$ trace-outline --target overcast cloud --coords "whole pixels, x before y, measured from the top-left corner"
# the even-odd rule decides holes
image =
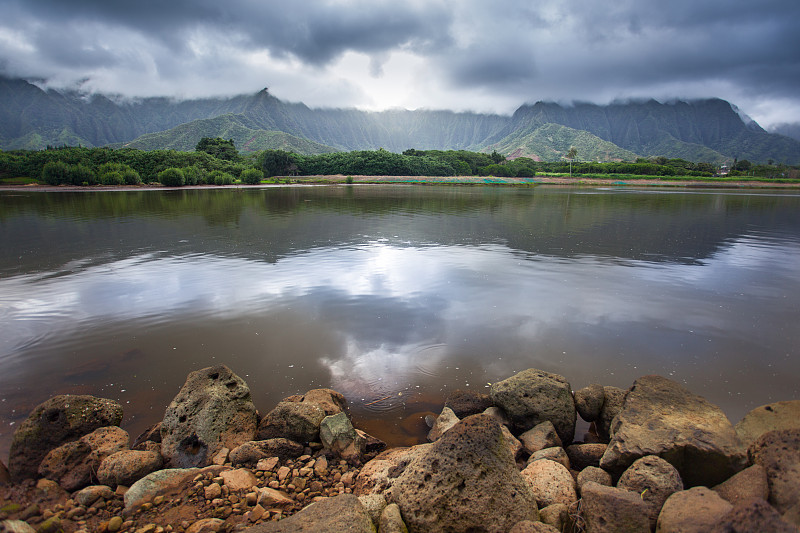
[[[52,86],[79,86],[87,90],[135,96],[162,95],[188,97],[250,93],[267,86],[274,95],[286,101],[302,101],[313,107],[428,108],[510,113],[522,103],[540,100],[608,102],[616,99],[721,97],[731,101],[763,125],[800,120],[800,3],[796,0],[523,0],[296,0],[289,2],[246,0],[138,0],[0,0],[0,73],[44,80]]]

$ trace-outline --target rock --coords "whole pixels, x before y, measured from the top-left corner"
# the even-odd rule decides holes
[[[564,449],[560,447],[551,447],[535,452],[528,460],[526,466],[535,461],[545,459],[557,462],[569,469],[571,468],[569,457]]]
[[[7,468],[4,463],[0,459],[0,486],[6,485],[10,483],[11,477],[10,479],[10,474]]]
[[[793,506],[800,502],[800,429],[786,429],[767,432],[754,441],[748,449],[748,455],[752,463],[760,465],[766,470],[769,488],[769,502],[781,513],[785,513]]]
[[[447,431],[460,421],[453,411],[448,407],[444,407],[427,436],[428,441],[433,442],[437,440]]]
[[[369,515],[376,527],[379,525],[381,515],[387,504],[385,497],[381,494],[367,494],[369,495],[359,496],[360,501]]]
[[[713,533],[727,533],[731,532],[744,533],[759,533],[763,532],[778,533],[798,533],[799,528],[781,519],[781,515],[765,501],[760,499],[752,499],[735,506],[731,511],[719,519],[719,522],[706,531]]]
[[[673,493],[665,502],[659,515],[657,522],[656,532],[665,533],[704,533],[709,531],[732,509],[732,505],[720,497],[713,491],[705,487],[695,487],[688,490]]]
[[[516,460],[521,453],[523,448],[522,444],[510,431],[507,427],[500,425],[502,431],[507,443],[507,445],[512,456]]]
[[[102,461],[109,455],[128,448],[129,436],[127,432],[116,426],[99,428],[75,441],[68,442],[50,451],[40,463],[39,472],[41,476],[58,482],[65,490],[73,491],[98,481],[97,474]]]
[[[217,518],[206,518],[197,521],[187,528],[185,533],[216,533],[221,531],[225,531],[225,521]]]
[[[129,486],[145,476],[160,469],[163,465],[163,459],[159,453],[151,451],[123,450],[106,457],[101,463],[97,473],[100,483],[113,487],[120,485]]]
[[[36,533],[59,533],[63,532],[63,529],[61,519],[59,515],[54,515],[49,518],[45,519],[42,523],[37,526]]]
[[[131,512],[143,504],[152,500],[155,496],[166,493],[176,488],[186,481],[189,480],[205,469],[193,468],[186,469],[169,469],[161,470],[151,473],[134,483],[124,495],[125,512]]]
[[[637,494],[643,499],[648,506],[649,510],[648,516],[650,520],[651,528],[655,529],[657,520],[662,507],[667,498],[676,492],[684,490],[683,483],[677,470],[671,464],[657,456],[645,456],[635,461],[621,476],[616,486],[622,489],[628,490]]]
[[[541,509],[539,512],[541,522],[553,527],[558,531],[570,531],[569,527],[571,523],[569,511],[569,507],[562,504],[554,504]]]
[[[134,441],[130,449],[143,449],[144,444],[147,442],[161,443],[161,422],[158,422],[138,435]]]
[[[596,443],[590,444],[574,444],[567,447],[566,450],[572,468],[579,471],[589,466],[594,466],[596,467],[600,465],[600,461],[607,449],[607,445]]]
[[[369,516],[357,497],[349,494],[345,494],[332,498],[327,498],[314,503],[293,515],[277,522],[266,522],[247,529],[247,533],[375,533],[374,526]]]
[[[381,515],[379,521],[378,533],[408,533],[408,529],[403,521],[399,506],[393,503],[386,506]]]
[[[346,459],[357,459],[363,454],[366,444],[366,440],[356,432],[345,413],[338,413],[338,414],[324,417],[320,426],[320,437],[324,448],[328,449]]]
[[[687,486],[703,485],[708,486],[716,485],[745,467],[745,456],[732,425],[721,410],[701,397],[693,394],[679,384],[664,377],[652,375],[637,379],[625,399],[623,409],[615,418],[611,431],[612,437],[599,465],[613,474],[620,474],[637,459],[646,455],[658,455],[676,467]]]
[[[757,498],[767,500],[769,496],[769,489],[767,473],[763,466],[759,464],[755,464],[736,474],[727,480],[713,488],[722,498],[734,505],[738,503]]]
[[[493,406],[486,409],[482,414],[486,415],[492,418],[496,421],[502,426],[511,427],[511,422],[506,414],[503,410],[495,406]]]
[[[492,401],[489,395],[477,392],[458,389],[449,394],[445,401],[445,407],[450,408],[458,419],[475,414],[479,414],[483,412],[488,408],[492,406]]]
[[[280,402],[275,408],[262,418],[258,426],[257,440],[266,440],[272,438],[285,438],[302,443],[318,441],[320,424],[325,415],[325,411],[318,405],[311,403]]]
[[[582,515],[586,525],[586,533],[638,532],[645,533],[650,533],[650,525],[647,515],[648,510],[647,505],[639,496],[627,490],[600,485],[589,481],[582,488]]]
[[[601,485],[608,486],[613,486],[613,481],[611,475],[598,467],[588,466],[579,472],[576,482],[579,492],[585,484],[589,482],[594,482]]]
[[[574,397],[576,409],[583,420],[590,422],[596,421],[600,416],[603,405],[605,399],[603,386],[598,384],[592,384],[575,392]]]
[[[296,502],[285,492],[267,487],[259,488],[257,503],[265,508],[289,506],[293,505]]]
[[[249,469],[239,468],[241,469],[230,470],[221,472],[220,476],[222,477],[225,486],[232,492],[248,490],[259,483],[255,475]]]
[[[553,447],[561,447],[562,443],[552,423],[548,420],[537,425],[531,429],[521,434],[519,438],[526,452],[530,454],[543,449]]]
[[[599,435],[603,440],[608,441],[610,438],[610,429],[613,419],[621,412],[625,397],[628,391],[617,387],[603,386],[604,396],[604,400],[599,417],[594,421]]]
[[[344,396],[340,393],[331,389],[321,388],[323,389],[314,389],[307,392],[303,397],[302,402],[315,405],[322,409],[326,416],[334,415],[347,410],[347,401]]]
[[[556,529],[552,526],[541,522],[528,520],[517,523],[508,533],[559,533],[560,530]]]
[[[14,433],[11,444],[8,467],[12,479],[18,480],[36,477],[39,465],[49,451],[67,442],[73,441],[101,427],[120,425],[123,415],[123,409],[117,402],[86,395],[61,395],[50,399],[37,406],[21,424]]]
[[[257,427],[257,414],[250,395],[250,391],[245,382],[223,364],[190,373],[184,385],[167,408],[161,426],[162,441],[161,445],[162,455],[174,467],[189,467],[204,466],[210,463],[212,457],[223,447],[233,449],[246,442],[254,440]]]
[[[278,465],[280,461],[280,458],[276,457],[267,458],[258,460],[255,468],[259,471],[273,471]],[[322,455],[315,463],[314,469],[320,473],[318,467],[322,459],[326,459]],[[327,460],[325,460],[325,468],[327,468]]]
[[[73,497],[77,503],[87,508],[100,499],[106,500],[114,497],[114,491],[109,486],[101,485],[94,485],[85,488],[77,492]]]
[[[428,443],[406,448],[393,448],[379,455],[365,464],[355,480],[353,491],[357,496],[363,496],[371,494],[382,494],[394,481],[398,473],[403,471],[409,464],[420,456],[425,454],[433,445]]]
[[[229,455],[229,459],[232,465],[236,466],[245,465],[255,465],[262,459],[273,457],[277,457],[281,460],[293,459],[302,455],[304,451],[304,447],[300,444],[290,440],[282,438],[275,438],[262,441],[252,441],[244,443],[231,451]]]
[[[770,431],[782,429],[800,429],[800,399],[790,401],[782,401],[764,405],[754,409],[745,415],[743,419],[735,425],[735,430],[744,447],[748,447],[763,434]]]
[[[570,385],[564,377],[535,369],[529,369],[520,372],[502,381],[493,384],[490,389],[490,395],[494,404],[503,409],[511,421],[516,432],[523,432],[547,420],[552,422],[562,442],[571,443],[574,436],[576,420],[576,412]]]
[[[529,484],[539,507],[545,507],[555,504],[571,505],[578,500],[575,488],[575,481],[568,469],[558,462],[542,460],[531,463],[520,474]]]
[[[114,533],[118,531],[122,528],[123,521],[122,517],[118,516],[113,516],[109,521],[107,525],[107,531]]]
[[[210,484],[203,489],[203,493],[205,500],[212,501],[222,496],[222,488],[221,484],[215,482]]]
[[[529,486],[517,469],[499,424],[487,415],[473,415],[462,420],[435,442],[391,455],[378,456],[374,461],[382,460],[383,464],[371,473],[367,464],[359,476],[359,483],[367,470],[367,476],[379,477],[372,485],[372,492],[382,492],[389,503],[397,503],[402,511],[404,521],[410,532],[482,531],[486,533],[504,533],[519,521],[538,519],[536,500]]]
[[[36,530],[26,522],[21,520],[4,520],[0,522],[0,533],[36,533]]]

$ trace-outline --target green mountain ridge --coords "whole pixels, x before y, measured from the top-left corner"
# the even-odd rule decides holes
[[[728,102],[718,99],[667,102],[647,101],[616,102],[608,105],[577,103],[568,106],[549,102],[522,105],[511,116],[432,110],[395,110],[370,112],[353,109],[313,109],[301,103],[286,103],[264,90],[250,95],[177,101],[166,98],[118,99],[98,94],[89,95],[68,91],[45,90],[23,80],[0,77],[0,149],[43,149],[49,145],[120,146],[193,150],[197,136],[233,138],[238,148],[246,151],[277,147],[306,154],[337,150],[343,151],[384,149],[398,153],[407,149],[497,151],[509,157],[525,155],[547,161],[560,159],[571,145],[578,149],[578,159],[608,161],[660,156],[718,163],[746,159],[754,163],[772,161],[779,163],[800,164],[800,140],[767,132]]]

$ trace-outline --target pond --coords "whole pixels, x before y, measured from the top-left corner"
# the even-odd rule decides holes
[[[487,392],[489,384],[529,367],[560,373],[577,389],[594,382],[626,388],[639,376],[655,373],[674,379],[723,408],[734,423],[753,407],[774,401],[797,399],[800,361],[800,194],[774,191],[418,186],[373,186],[369,185],[79,192],[0,192],[0,453],[6,458],[12,433],[35,405],[56,394],[81,393],[116,399],[126,408],[123,425],[133,436],[162,418],[164,410],[192,370],[223,363],[247,381],[262,415],[284,397],[326,386],[346,394],[356,423],[393,445],[417,443],[422,436],[418,412],[440,410],[447,393],[459,388]]]

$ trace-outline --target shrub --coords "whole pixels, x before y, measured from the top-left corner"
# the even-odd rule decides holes
[[[128,168],[124,170],[123,169],[122,174],[123,180],[126,185],[139,185],[142,183],[142,179],[137,171],[131,168]]]
[[[213,181],[214,185],[228,185],[233,184],[234,179],[232,175],[228,173],[221,171],[217,170],[212,172],[209,176],[209,181]]]
[[[69,183],[69,165],[61,161],[50,161],[43,166],[42,173],[42,179],[46,184],[55,185]]]
[[[99,182],[92,170],[87,166],[81,163],[69,166],[68,170],[70,181],[73,185],[95,185]]]
[[[260,183],[264,176],[263,172],[261,170],[254,168],[250,168],[243,171],[240,176],[243,183],[251,185],[256,185]]]
[[[159,182],[166,186],[175,187],[183,186],[185,183],[185,178],[182,169],[171,167],[159,172],[158,177]]]
[[[101,175],[100,179],[100,183],[104,185],[122,185],[124,182],[124,178],[122,172],[118,171],[110,171]]]

